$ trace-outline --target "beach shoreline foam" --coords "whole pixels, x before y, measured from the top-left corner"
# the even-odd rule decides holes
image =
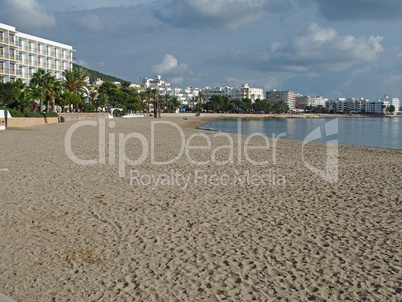
[[[402,300],[400,259],[402,255],[400,174],[402,159],[402,150],[338,145],[338,182],[330,183],[306,168],[305,161],[321,170],[326,168],[327,144],[311,142],[303,147],[303,142],[285,139],[269,140],[270,150],[261,150],[244,147],[259,146],[265,142],[256,138],[247,142],[247,136],[200,130],[197,126],[209,121],[210,117],[162,116],[162,119],[147,118],[106,120],[104,124],[94,121],[76,128],[69,142],[65,137],[78,121],[0,132],[0,186],[2,190],[0,221],[0,292],[17,301],[67,300],[188,300],[274,300],[285,299],[308,300]],[[75,158],[95,164],[75,164],[66,150],[66,140]],[[186,147],[202,146],[211,148],[193,148],[179,156],[184,141]],[[146,144],[154,153],[142,158]],[[125,156],[124,169],[120,166],[121,156]],[[137,159],[142,161],[137,165],[131,164]]]

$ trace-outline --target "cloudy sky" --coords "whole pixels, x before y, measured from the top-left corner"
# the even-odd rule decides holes
[[[374,99],[387,95],[402,98],[402,0],[396,0],[153,0],[0,0],[0,22],[15,26],[17,30],[73,46],[78,64],[137,83],[141,74],[152,78],[158,73],[175,87],[238,86],[247,83],[253,87],[282,90],[293,90],[304,95],[322,95],[329,98],[342,97],[362,97]]]

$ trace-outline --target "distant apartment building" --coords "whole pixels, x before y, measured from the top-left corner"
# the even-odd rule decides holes
[[[386,112],[386,108],[388,107],[389,103],[383,100],[377,100],[371,101],[367,101],[365,105],[365,112],[368,113],[381,114],[385,114]]]
[[[213,95],[223,96],[226,96],[231,97],[232,95],[232,90],[233,88],[226,86],[222,87],[217,87],[213,88],[207,87],[201,88],[200,91],[204,96],[206,100],[210,100]]]
[[[289,105],[289,110],[295,110],[296,108],[296,97],[302,96],[300,94],[293,91],[278,91],[274,89],[275,90],[267,91],[266,94],[266,99],[274,103],[282,101]]]
[[[383,99],[374,100],[370,100],[362,98],[354,99],[356,98],[350,98],[346,99],[344,98],[340,98],[332,100],[327,100],[325,105],[328,110],[333,110],[336,106],[337,112],[343,112],[348,111],[351,113],[364,113],[379,114],[383,114],[387,113],[387,108],[392,104],[395,108],[395,114],[398,114],[399,108],[400,103],[399,98],[393,98],[389,99],[386,95]]]
[[[205,87],[199,90],[206,98],[206,99],[210,99],[213,95],[228,96],[231,100],[238,99],[243,99],[247,98],[254,102],[258,99],[264,99],[263,88],[253,88],[248,85],[249,84],[245,84],[240,87],[233,88],[228,86],[211,88]]]
[[[237,88],[238,90],[243,91],[246,97],[246,98],[250,99],[254,102],[258,99],[262,100],[264,97],[263,89],[261,88],[252,88],[247,84],[245,84],[241,87]]]
[[[143,78],[141,75],[140,80],[140,87],[144,89],[148,89],[148,88],[152,89],[156,89],[160,95],[170,94],[173,95],[173,89],[170,84],[166,82],[162,79],[160,75],[156,75],[153,79],[148,79],[147,77]]]
[[[16,31],[15,27],[0,23],[0,82],[12,82],[21,79],[24,83],[28,84],[32,76],[38,69],[42,69],[54,76],[59,80],[63,79],[62,72],[65,70],[72,70],[73,66],[73,50],[72,46],[48,40]]]
[[[395,114],[398,114],[401,110],[401,106],[400,99],[398,98],[390,98],[389,101],[390,105],[393,105],[395,109]],[[388,98],[387,96],[386,98]]]
[[[366,104],[369,100],[362,98],[347,98],[349,99],[341,98],[340,98],[332,100],[328,100],[325,102],[325,106],[328,110],[332,110],[336,108],[337,113],[338,112],[343,112],[348,111],[351,113],[358,113],[365,112],[366,110]]]
[[[326,101],[328,101],[328,99],[321,96],[303,96],[299,95],[295,97],[295,109],[300,109],[304,110],[307,106],[314,107],[321,106],[325,107]]]
[[[189,105],[193,99],[199,95],[199,93],[200,89],[198,88],[188,87],[184,89],[178,88],[174,88],[174,95],[182,105]]]

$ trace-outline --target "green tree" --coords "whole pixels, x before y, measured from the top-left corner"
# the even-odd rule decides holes
[[[257,99],[253,105],[253,110],[258,113],[269,113],[272,111],[273,103],[266,100],[261,100]]]
[[[272,108],[274,112],[279,114],[280,113],[284,113],[288,111],[289,109],[289,105],[282,101],[278,101],[280,102],[276,102],[273,104],[273,108]]]
[[[96,99],[95,99],[94,103],[97,108],[100,107],[102,108],[107,107],[108,103],[109,102],[107,93],[99,93]]]
[[[63,73],[64,80],[63,83],[63,87],[64,89],[80,95],[83,98],[89,94],[87,82],[85,80],[86,76],[87,78],[87,74],[86,70],[81,67],[77,67],[72,70],[64,70]]]
[[[65,106],[72,104],[73,106],[77,107],[78,105],[81,101],[81,97],[79,94],[72,92],[68,90],[64,90],[64,91],[61,96],[60,105],[61,106],[63,111],[64,111]]]
[[[43,102],[46,98],[46,83],[51,74],[47,73],[46,72],[46,71],[42,69],[38,69],[32,76],[31,80],[30,81],[30,88],[36,90],[35,94],[38,98],[39,100],[39,111],[42,111]]]
[[[26,85],[21,79],[17,79],[15,83],[15,88],[18,92],[18,96],[17,101],[15,104],[15,108],[19,110],[21,113],[25,113],[26,110],[30,108],[33,102],[34,101],[29,93],[29,89],[26,89]]]
[[[393,105],[391,105],[386,108],[388,114],[393,114],[395,111],[395,106]]]

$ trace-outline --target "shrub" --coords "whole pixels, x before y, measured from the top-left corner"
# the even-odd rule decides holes
[[[47,113],[43,113],[43,116],[46,117],[58,117],[58,114],[55,112],[49,112]]]
[[[36,112],[25,112],[25,117],[42,117],[44,116],[40,113]]]
[[[4,109],[8,110],[12,117],[25,117],[25,115],[18,110],[15,109],[5,108]]]

